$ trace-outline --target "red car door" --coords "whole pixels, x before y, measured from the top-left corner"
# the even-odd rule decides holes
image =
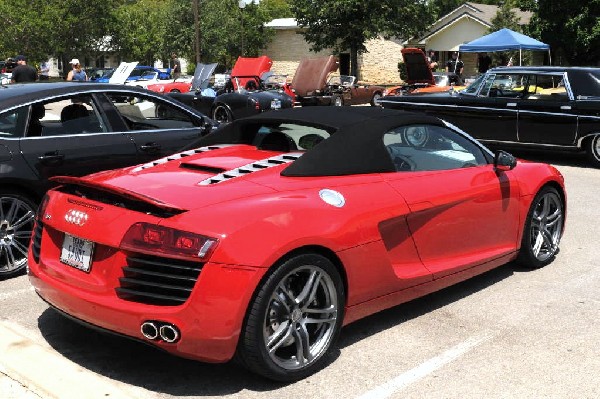
[[[411,212],[408,218],[408,224],[422,261],[436,279],[493,260],[516,250],[519,223],[518,186],[509,172],[497,174],[491,165],[450,170],[400,173],[388,177],[388,181],[406,200]]]

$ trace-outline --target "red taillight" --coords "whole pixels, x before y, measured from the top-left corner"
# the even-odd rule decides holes
[[[178,258],[204,260],[208,259],[212,254],[218,243],[217,239],[184,231],[147,223],[137,223],[130,227],[121,242],[121,249],[154,254],[163,254],[167,256]]]

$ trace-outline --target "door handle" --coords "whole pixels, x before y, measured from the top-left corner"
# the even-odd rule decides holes
[[[159,144],[155,143],[146,143],[148,144],[141,145],[140,148],[142,151],[152,153],[160,151],[161,147]]]
[[[570,110],[573,108],[569,105],[564,105],[559,108],[562,110]]]
[[[51,153],[47,153],[43,155],[38,157],[38,159],[42,164],[50,166],[57,166],[62,164],[64,160],[64,154],[60,154],[56,151]]]
[[[506,106],[509,107],[516,107],[517,105],[517,103],[514,103],[510,102],[512,103],[507,103]]]

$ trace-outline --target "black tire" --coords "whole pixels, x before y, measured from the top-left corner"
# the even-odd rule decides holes
[[[584,142],[584,147],[588,158],[591,163],[594,167],[600,167],[600,134],[587,138]]]
[[[340,332],[344,313],[345,295],[341,278],[335,266],[325,257],[315,254],[303,254],[294,257],[275,267],[260,285],[248,309],[238,348],[238,358],[245,367],[256,373],[273,380],[286,382],[299,380],[316,372],[327,365]]]
[[[381,106],[379,102],[382,96],[382,93],[380,92],[375,92],[372,97],[370,103],[371,106]]]
[[[35,217],[37,206],[32,199],[14,190],[0,190],[0,280],[12,277],[22,273],[26,270],[27,262],[27,253],[31,236],[33,230]]]
[[[172,93],[180,93],[180,90],[176,89],[173,89],[169,92]]]
[[[522,266],[529,268],[539,268],[551,263],[559,249],[559,245],[562,234],[564,221],[564,205],[562,197],[556,189],[552,187],[546,186],[541,189],[535,197],[528,212],[526,220],[520,249],[517,260]]]
[[[343,96],[342,98],[342,96],[338,94],[334,94],[331,99],[331,106],[344,106]]]
[[[225,105],[221,104],[218,105],[214,107],[212,114],[212,119],[218,122],[219,123],[227,123],[233,121],[233,117],[231,112]]]

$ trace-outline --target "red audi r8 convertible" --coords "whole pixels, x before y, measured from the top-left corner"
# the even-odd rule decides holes
[[[224,362],[236,357],[249,369],[274,380],[289,381],[305,378],[326,365],[342,326],[368,315],[456,283],[514,260],[534,269],[550,263],[557,253],[566,215],[566,195],[561,174],[550,165],[518,161],[503,151],[493,154],[467,134],[435,117],[377,108],[308,108],[267,113],[235,121],[199,141],[193,148],[156,161],[124,169],[97,173],[84,178],[58,177],[59,187],[49,191],[38,212],[29,254],[30,279],[40,297],[58,311],[83,323],[147,342],[179,356],[210,362]]]

